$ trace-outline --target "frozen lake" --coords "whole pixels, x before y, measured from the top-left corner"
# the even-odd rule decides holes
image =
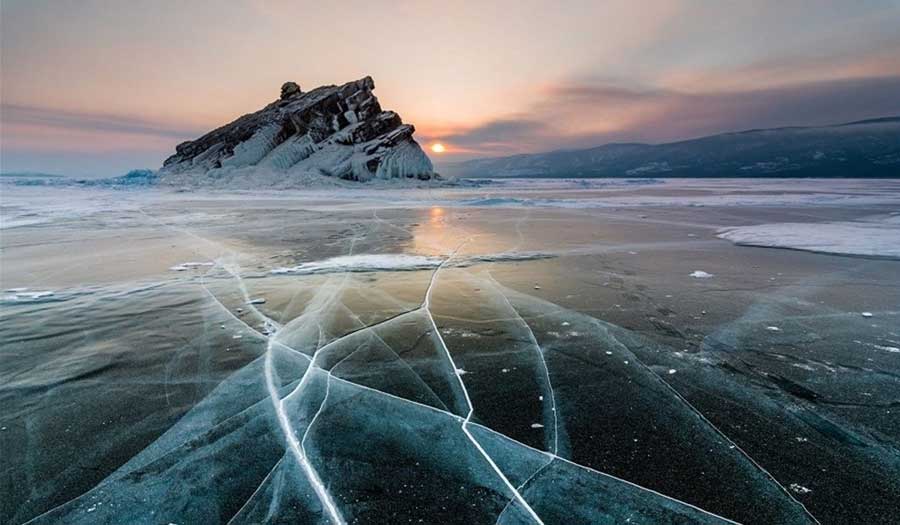
[[[275,192],[194,193],[3,185],[0,206],[0,472],[0,514],[4,523],[809,523],[895,523],[900,493],[900,181],[678,180],[659,182],[525,180],[456,188],[365,188]]]

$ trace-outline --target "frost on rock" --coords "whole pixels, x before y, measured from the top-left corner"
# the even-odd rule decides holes
[[[165,161],[160,173],[162,184],[185,186],[250,187],[287,187],[307,185],[309,178],[331,177],[356,181],[373,179],[411,178],[429,180],[435,177],[432,163],[413,137],[414,126],[403,123],[397,112],[383,111],[372,91],[375,84],[369,76],[340,86],[324,86],[305,93],[290,81],[282,87],[281,97],[257,112],[246,115],[195,140],[177,145],[175,154]]]
[[[299,137],[293,137],[283,142],[273,149],[261,160],[260,165],[271,168],[285,170],[307,158],[316,151],[315,144],[307,134]]]
[[[433,171],[432,163],[425,153],[416,144],[407,142],[392,149],[382,158],[377,170],[377,177],[383,179],[422,177],[428,179]]]
[[[231,156],[221,161],[222,166],[228,166],[239,167],[256,164],[262,160],[273,148],[278,134],[280,130],[278,126],[274,125],[270,125],[260,129],[253,134],[250,139],[240,143],[235,147]]]

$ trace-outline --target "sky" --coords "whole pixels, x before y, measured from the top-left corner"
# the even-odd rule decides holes
[[[0,0],[0,171],[37,171],[90,177],[117,175],[133,168],[158,168],[177,145],[276,100],[282,82],[293,80],[306,89],[373,76],[380,103],[417,127],[416,139],[426,147],[438,141],[447,147],[436,163],[479,157],[594,146],[610,142],[634,141],[657,143],[750,128],[839,123],[900,113],[900,0],[669,0],[553,1],[418,1],[158,0]]]

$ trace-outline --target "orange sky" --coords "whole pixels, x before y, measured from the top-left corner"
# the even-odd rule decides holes
[[[178,143],[273,101],[282,82],[292,79],[307,88],[373,75],[381,104],[416,125],[421,142],[441,141],[449,150],[438,160],[594,145],[611,140],[665,141],[698,134],[767,125],[816,124],[900,113],[900,97],[891,94],[900,72],[900,6],[897,2],[824,0],[813,4],[794,0],[745,3],[679,0],[586,2],[302,2],[269,0],[207,1],[4,0],[2,7],[2,170],[33,169],[86,175],[132,167],[157,167]]]

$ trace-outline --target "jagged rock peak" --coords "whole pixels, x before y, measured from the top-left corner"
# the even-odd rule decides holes
[[[286,82],[281,88],[280,98],[256,112],[245,115],[196,139],[177,145],[175,154],[165,161],[160,173],[162,182],[180,184],[202,183],[211,185],[210,180],[231,180],[239,176],[245,179],[264,172],[273,180],[272,173],[284,173],[283,180],[309,175],[324,175],[349,180],[365,181],[374,178],[415,178],[426,180],[434,176],[432,163],[413,138],[414,126],[404,123],[397,113],[383,110],[373,92],[374,82],[369,76],[338,86],[323,86],[304,93],[295,82]]]
[[[281,88],[281,92],[280,97],[282,100],[287,99],[296,95],[302,94],[301,88],[297,83],[289,81],[284,83]]]

